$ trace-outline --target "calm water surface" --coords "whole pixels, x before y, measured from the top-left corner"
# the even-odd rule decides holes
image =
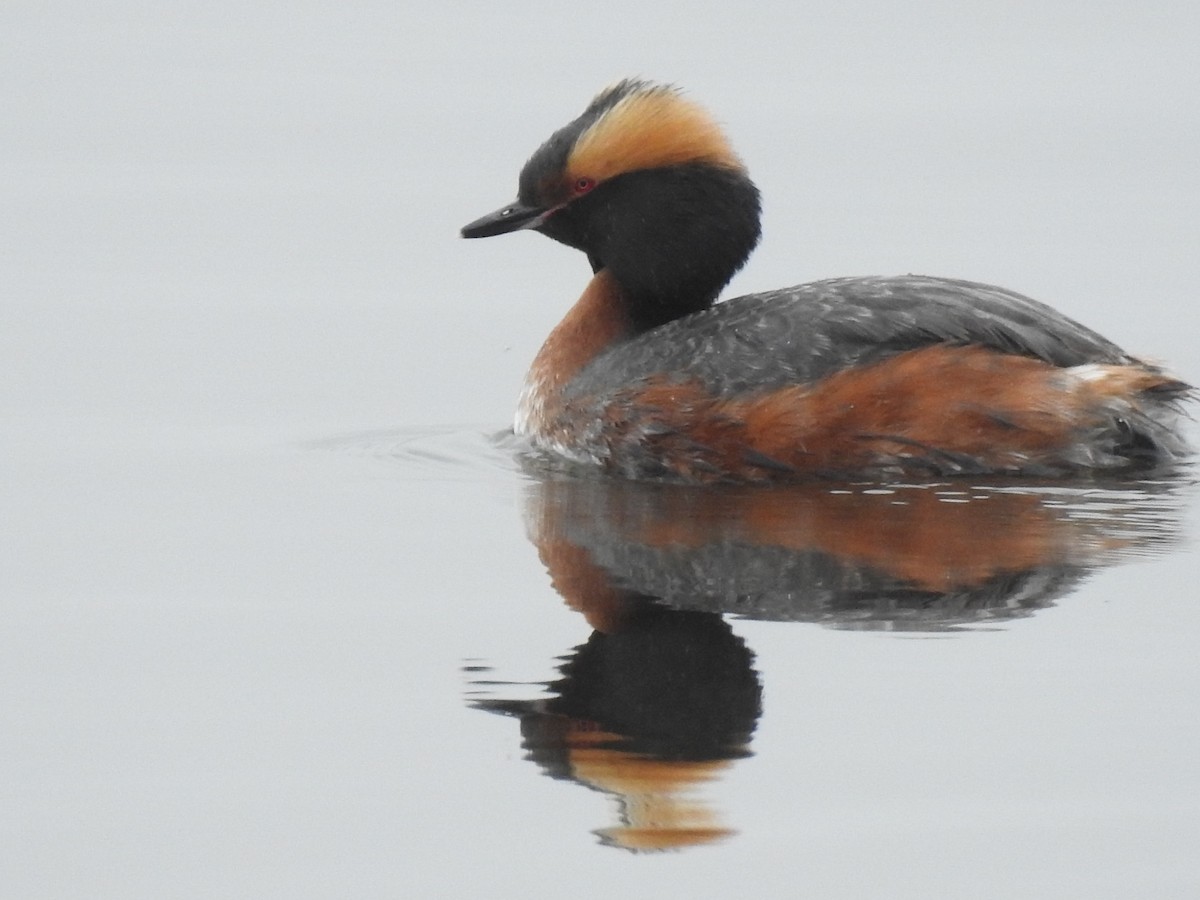
[[[520,162],[599,87],[626,73],[677,80],[715,108],[765,192],[767,237],[733,293],[839,274],[918,271],[998,282],[1046,300],[1197,384],[1198,13],[1186,4],[1020,11],[1000,2],[965,9],[765,5],[729,21],[727,7],[616,4],[578,28],[551,5],[309,5],[286,12],[219,2],[200,8],[6,4],[0,90],[9,126],[0,137],[0,287],[0,576],[0,879],[5,897],[288,897],[1193,897],[1200,893],[1198,498],[1193,468],[1143,481],[817,485],[774,490],[651,488],[530,472],[498,441],[529,358],[588,275],[584,260],[531,234],[471,245],[454,239],[460,225],[510,199]]]
[[[291,445],[263,445],[234,434],[222,446],[195,447],[196,434],[153,435],[157,449],[31,447],[22,470],[35,475],[8,536],[15,551],[3,648],[7,843],[16,848],[23,896],[338,895],[349,883],[363,896],[557,896],[562,881],[581,880],[579,892],[696,890],[716,896],[754,885],[784,897],[795,884],[833,895],[921,896],[932,883],[949,894],[1115,896],[1137,883],[1183,897],[1195,879],[1197,634],[1194,478],[1189,474],[1134,483],[827,485],[770,490],[665,488],[525,475],[480,429],[350,435]],[[27,527],[58,512],[54,531]]]

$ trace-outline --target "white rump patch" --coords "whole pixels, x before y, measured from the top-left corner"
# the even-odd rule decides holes
[[[1094,382],[1113,377],[1116,373],[1113,366],[1097,364],[1087,364],[1068,368],[1067,372],[1079,380],[1085,382]]]

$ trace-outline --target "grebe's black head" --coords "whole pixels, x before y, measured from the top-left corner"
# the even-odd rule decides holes
[[[708,306],[746,259],[759,239],[760,195],[719,127],[705,111],[673,88],[627,79],[599,94],[579,117],[552,135],[530,158],[520,175],[517,201],[464,227],[463,237],[484,237],[530,228],[586,253],[594,270],[609,269],[629,299],[631,315],[645,328]]]

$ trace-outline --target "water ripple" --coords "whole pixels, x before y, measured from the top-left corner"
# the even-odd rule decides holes
[[[470,425],[448,425],[416,428],[374,430],[337,435],[308,442],[304,446],[309,449],[375,460],[395,467],[397,471],[415,478],[434,480],[452,480],[485,478],[502,472],[519,470],[512,446],[514,439],[510,431],[497,431]]]

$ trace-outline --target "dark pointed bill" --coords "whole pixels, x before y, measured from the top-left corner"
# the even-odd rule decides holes
[[[461,233],[464,238],[481,238],[529,228],[536,228],[543,221],[549,210],[524,205],[519,200],[511,204],[478,219],[463,227]]]

